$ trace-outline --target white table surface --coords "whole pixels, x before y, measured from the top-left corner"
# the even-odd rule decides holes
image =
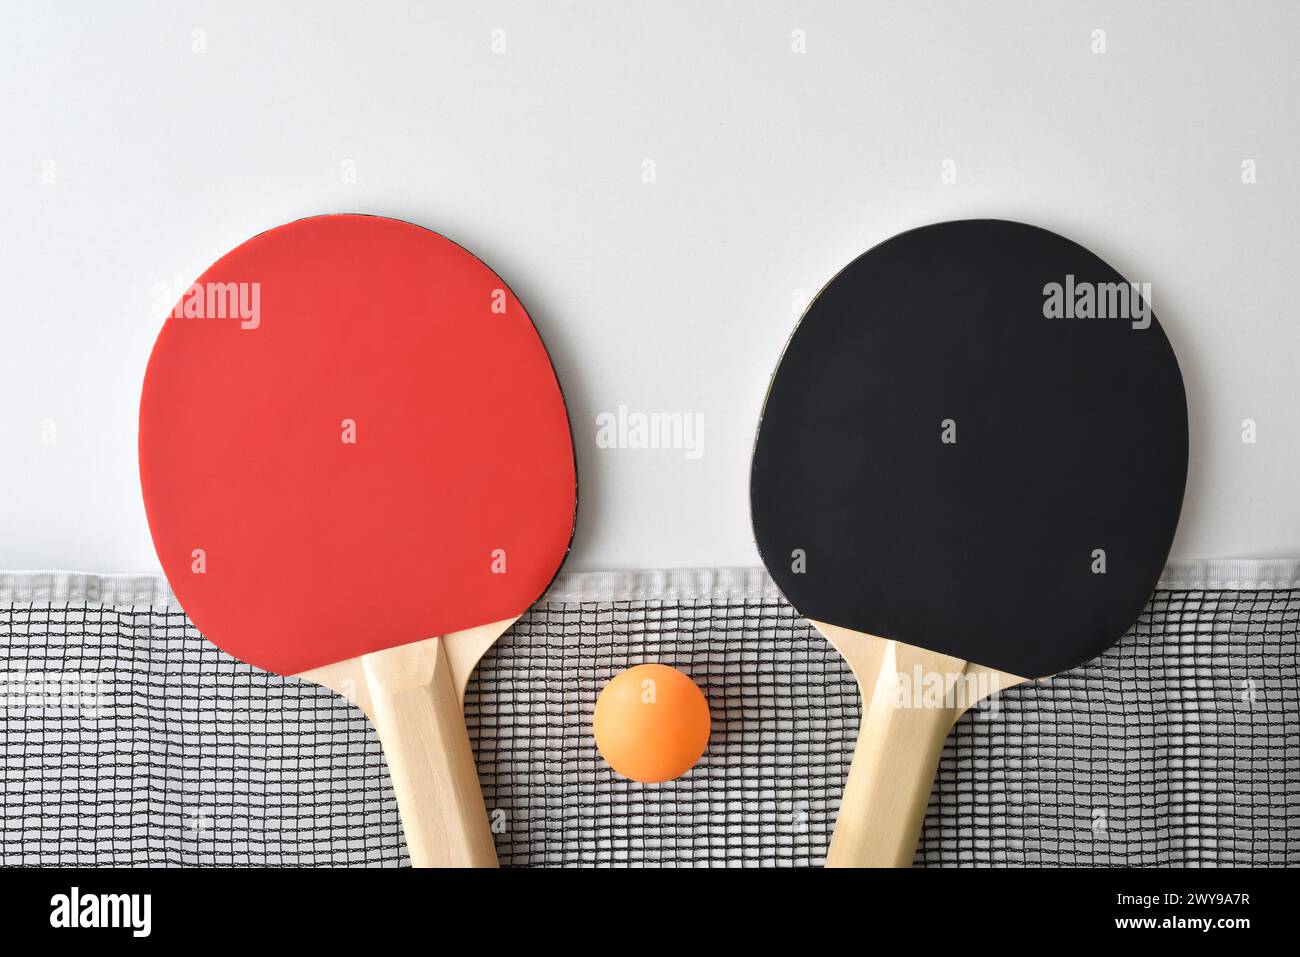
[[[1188,493],[1174,558],[1300,555],[1300,328],[1295,300],[1300,259],[1300,5],[1286,2],[1044,3],[526,3],[3,3],[0,16],[0,567],[146,573],[157,569],[139,497],[134,444],[139,383],[159,321],[151,309],[156,284],[194,279],[213,259],[262,229],[317,212],[364,211],[405,218],[445,233],[489,261],[528,306],[554,357],[575,425],[581,488],[579,527],[569,570],[755,564],[747,494],[749,451],[767,379],[796,317],[795,304],[861,251],[903,229],[942,219],[990,216],[1033,221],[1085,243],[1131,279],[1152,283],[1155,309],[1175,346],[1187,381],[1193,443]],[[704,452],[597,448],[596,415],[618,410],[701,413]],[[1257,442],[1242,443],[1242,420],[1256,421]],[[1240,181],[1245,159],[1256,162],[1257,183]],[[655,161],[656,183],[642,183],[644,160]],[[955,161],[956,183],[941,181],[944,161]],[[1105,30],[1106,53],[1092,53],[1096,29]],[[806,53],[792,51],[794,31],[804,30]]]

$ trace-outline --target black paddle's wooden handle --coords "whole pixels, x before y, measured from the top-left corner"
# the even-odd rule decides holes
[[[843,650],[851,641],[884,643],[883,657],[875,647],[871,659],[880,663],[872,686],[863,688],[863,718],[825,865],[832,867],[908,867],[913,861],[939,760],[949,731],[964,711],[977,701],[1023,679],[912,646],[867,635],[839,633],[833,641]],[[854,667],[860,681],[871,680],[865,669]]]

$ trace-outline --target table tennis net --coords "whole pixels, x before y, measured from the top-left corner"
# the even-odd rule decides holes
[[[845,663],[756,569],[565,576],[495,645],[470,682],[465,710],[503,865],[819,865],[825,855],[860,718],[859,692]],[[407,864],[400,823],[379,744],[364,715],[329,690],[244,666],[202,640],[159,578],[0,573],[0,865],[373,865]],[[1300,562],[1219,562],[1171,566],[1138,622],[1112,651],[1066,674],[1004,693],[997,708],[966,714],[947,739],[916,857],[921,865],[1295,865],[1300,855]],[[595,750],[589,724],[597,692],[620,668],[659,661],[691,674],[709,699],[714,727],[706,755],[689,774],[665,785],[640,785],[614,775]]]

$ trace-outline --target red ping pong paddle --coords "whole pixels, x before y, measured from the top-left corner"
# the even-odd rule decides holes
[[[896,236],[850,263],[822,290],[794,331],[770,385],[757,436],[751,474],[751,506],[757,544],[765,564],[788,599],[849,661],[864,697],[862,723],[826,864],[904,866],[912,863],[940,753],[951,726],[971,704],[1010,685],[1069,669],[1102,653],[1132,625],[1152,593],[1172,542],[1183,498],[1188,459],[1187,407],[1179,365],[1146,297],[1089,250],[1045,230],[1009,221],[979,220],[936,224]]]
[[[576,481],[572,440],[563,398],[545,348],[520,302],[487,266],[450,240],[405,222],[359,215],[329,215],[297,221],[260,234],[217,261],[187,292],[162,328],[148,365],[141,400],[139,450],[143,497],[156,550],[171,586],[196,627],[223,650],[258,667],[319,682],[353,699],[372,720],[383,745],[414,865],[496,866],[494,844],[464,721],[462,700],[470,671],[495,640],[546,589],[567,553],[575,521]]]

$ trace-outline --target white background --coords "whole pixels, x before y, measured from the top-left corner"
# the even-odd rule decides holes
[[[363,211],[410,219],[464,244],[494,266],[529,309],[551,352],[570,405],[580,468],[579,528],[569,570],[757,563],[748,520],[748,455],[767,379],[797,315],[793,304],[866,248],[905,228],[948,218],[991,216],[1036,222],[1086,244],[1132,280],[1148,283],[1187,380],[1193,445],[1188,495],[1174,557],[1300,555],[1297,275],[1300,270],[1300,3],[642,3],[0,3],[0,567],[149,572],[157,568],[139,499],[134,442],[139,384],[159,321],[151,311],[156,283],[191,280],[230,247],[273,225],[320,212]],[[595,416],[623,404],[634,411],[703,413],[704,452],[596,449]],[[1240,441],[1244,418],[1257,421],[1257,444]],[[1240,182],[1245,158],[1257,161],[1258,183]],[[1106,53],[1091,52],[1093,30],[1106,30]],[[792,53],[792,31],[805,30],[807,53]],[[643,160],[655,161],[658,182],[642,183]],[[944,160],[956,162],[957,182],[940,181]],[[506,53],[491,51],[496,29],[505,31]],[[356,183],[342,182],[345,161],[355,162]]]

